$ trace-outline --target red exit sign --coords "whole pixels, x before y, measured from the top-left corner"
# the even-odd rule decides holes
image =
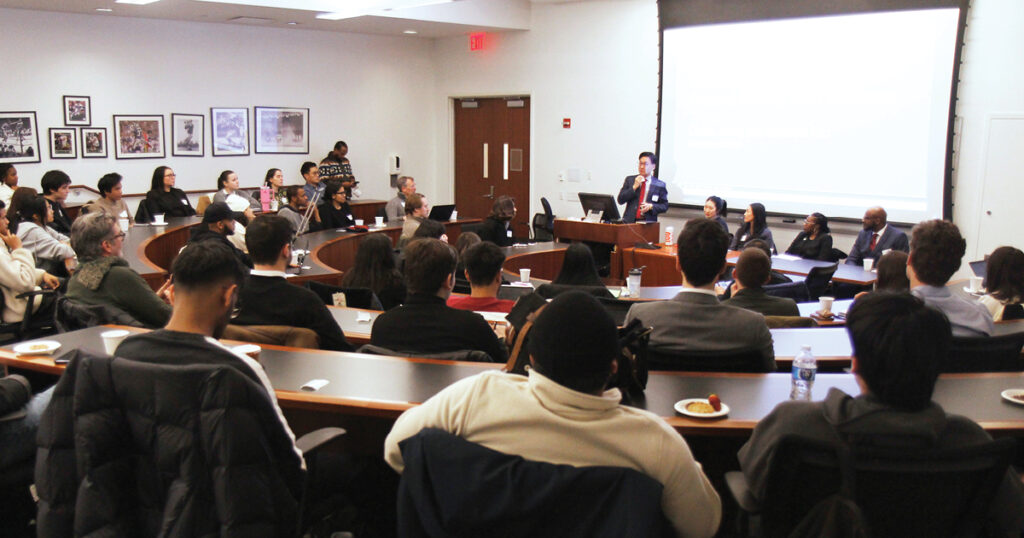
[[[470,51],[476,51],[484,49],[484,33],[470,33],[469,45]]]

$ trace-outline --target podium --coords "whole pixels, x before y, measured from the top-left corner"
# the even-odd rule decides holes
[[[621,255],[624,248],[632,247],[638,242],[658,243],[660,233],[660,226],[658,222],[646,223],[617,224],[588,222],[571,219],[554,219],[554,240],[563,242],[580,241],[607,244],[614,247],[611,256],[610,277],[619,281],[623,280]]]

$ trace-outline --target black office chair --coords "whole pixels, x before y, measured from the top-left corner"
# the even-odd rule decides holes
[[[310,280],[305,283],[306,287],[315,293],[323,301],[325,305],[334,305],[333,295],[340,292],[344,294],[347,307],[382,311],[384,309],[379,299],[373,291],[367,288],[344,288]]]
[[[750,493],[743,472],[734,471],[726,474],[728,488],[744,512],[741,517],[754,515],[759,517],[761,535],[768,537],[787,536],[819,502],[842,491],[845,497],[855,502],[873,536],[980,536],[992,500],[1007,472],[1016,444],[1013,439],[1006,438],[991,442],[950,449],[908,449],[900,450],[865,447],[851,447],[844,453],[843,448],[831,443],[795,436],[786,436],[780,440],[768,471],[767,486],[760,500]],[[843,473],[849,478],[843,483]]]
[[[1024,346],[1024,332],[991,337],[954,337],[948,358],[942,366],[942,373],[967,372],[985,372],[1024,371],[1024,360],[1020,354]]]
[[[764,285],[763,289],[767,295],[779,297],[790,298],[798,303],[809,302],[811,301],[809,292],[805,281],[798,281],[779,284]]]
[[[768,373],[776,371],[774,360],[769,360],[765,358],[760,350],[749,350],[722,352],[673,352],[660,350],[653,348],[648,348],[647,354],[649,371],[683,371]]]
[[[848,257],[847,253],[837,248],[832,248],[830,252],[829,259],[828,261],[837,262],[844,259]]]
[[[366,344],[357,349],[357,353],[398,357],[425,358],[466,362],[494,362],[490,355],[483,351],[477,350],[461,350],[442,352],[434,352],[428,353],[411,350],[403,350],[401,351],[370,344]]]
[[[483,222],[478,222],[476,223],[470,223],[462,224],[460,233],[476,233],[478,236],[483,227]]]
[[[614,295],[604,286],[582,286],[563,284],[556,284],[550,283],[541,285],[537,288],[536,292],[544,298],[551,299],[563,293],[571,291],[578,291],[586,293],[598,298],[602,298],[614,299]]]
[[[5,322],[0,318],[0,343],[17,341],[34,338],[56,332],[53,320],[48,314],[43,316],[41,312],[32,313],[27,307],[26,312],[20,321],[12,322]],[[53,290],[34,290],[18,294],[17,298],[29,299],[30,303],[35,302],[35,297],[41,295],[45,297],[56,295]],[[4,308],[4,296],[0,292],[0,313]]]
[[[623,326],[629,310],[636,303],[631,301],[622,300],[600,296],[597,299],[619,327]]]
[[[804,281],[807,287],[810,299],[814,301],[818,300],[821,295],[825,295],[832,277],[838,268],[838,264],[833,264],[828,266],[814,267],[809,271]]]
[[[76,302],[64,296],[57,296],[53,317],[53,325],[59,333],[63,333],[99,325],[110,324],[124,325],[136,327],[145,327],[145,325],[123,310],[110,305],[88,305]]]
[[[532,225],[535,241],[549,241],[553,240],[553,226],[555,217],[550,204],[546,198],[542,197],[541,202],[544,209],[543,213],[537,213],[533,219]]]

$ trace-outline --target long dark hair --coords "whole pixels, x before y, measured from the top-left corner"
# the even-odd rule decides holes
[[[815,224],[819,226],[819,234],[826,234],[831,233],[828,224],[828,218],[820,212],[815,212],[810,215],[815,219]]]
[[[154,171],[152,176],[151,183],[151,191],[164,192],[164,178],[166,170],[170,168],[167,166],[158,166]]]
[[[17,215],[10,228],[12,232],[17,233],[18,225],[22,222],[34,222],[44,228],[47,226],[46,219],[48,208],[48,203],[44,196],[38,194],[22,201],[17,210]],[[38,222],[35,221],[38,217]]]
[[[605,286],[598,274],[595,259],[589,247],[581,242],[573,242],[566,251],[561,269],[553,284],[558,284],[588,286]]]
[[[760,203],[751,203],[749,206],[753,214],[753,218],[749,225],[745,224],[739,228],[737,232],[741,237],[745,232],[751,238],[759,236],[767,226],[766,217],[766,211],[764,205]]]
[[[1024,253],[1019,249],[1008,246],[1003,246],[994,250],[988,259],[986,266],[986,288],[991,296],[1002,302],[1019,301],[1024,297]]]
[[[362,240],[358,248],[353,267],[343,275],[342,282],[342,287],[363,287],[368,288],[377,293],[384,289],[401,285],[402,281],[402,276],[396,268],[391,240],[384,234],[370,234]]]
[[[711,201],[715,205],[716,209],[716,216],[724,218],[726,216],[727,208],[727,201],[715,195],[707,197],[706,201]]]
[[[232,170],[225,170],[218,176],[217,183],[217,190],[222,190],[229,176],[234,173]]]
[[[271,187],[271,180],[276,173],[281,170],[277,168],[269,168],[265,176],[265,186]]]

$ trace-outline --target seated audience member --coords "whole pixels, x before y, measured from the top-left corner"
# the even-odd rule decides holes
[[[69,281],[66,296],[73,301],[89,305],[102,305],[117,308],[149,327],[160,327],[166,324],[171,314],[171,306],[163,300],[170,280],[155,293],[141,276],[130,268],[128,262],[121,257],[125,233],[121,230],[117,218],[101,211],[79,217],[72,225],[71,245],[78,257],[79,265]]]
[[[50,227],[64,235],[69,235],[72,220],[64,208],[65,201],[68,196],[71,182],[70,177],[61,170],[52,170],[45,173],[41,179],[41,188],[44,196],[53,211],[54,219]]]
[[[739,257],[733,274],[735,281],[731,298],[721,304],[742,308],[768,316],[799,316],[799,310],[794,300],[790,298],[770,296],[764,291],[763,286],[770,280],[771,260],[761,249],[749,248],[743,250]]]
[[[28,202],[35,199],[38,194],[36,189],[29,187],[17,187],[14,191],[9,204],[7,214],[10,226],[13,227],[18,220],[20,213],[20,208]]]
[[[862,220],[863,229],[859,234],[845,262],[849,264],[861,265],[864,259],[870,258],[877,261],[886,250],[896,250],[908,252],[910,248],[906,234],[896,228],[887,226],[887,213],[882,207],[873,207],[866,211]]]
[[[398,246],[401,248],[412,239],[421,222],[427,220],[430,208],[425,196],[418,193],[413,193],[408,196],[404,206],[405,216]]]
[[[412,239],[423,238],[427,238],[438,239],[445,243],[448,243],[448,239],[444,225],[437,221],[430,219],[424,219],[416,229],[413,235]]]
[[[371,344],[402,352],[411,351],[426,353],[438,353],[468,350],[479,350],[488,354],[496,362],[506,361],[506,350],[484,318],[478,314],[449,307],[446,303],[454,283],[456,255],[452,247],[436,239],[416,239],[407,245],[404,272],[409,293],[404,304],[380,315],[374,322],[371,333]]]
[[[541,285],[537,290],[540,295],[548,298],[553,297],[574,287],[587,287],[592,294],[603,297],[613,297],[599,275],[594,257],[590,249],[586,244],[579,242],[574,242],[566,249],[560,271],[550,285]]]
[[[1014,247],[1003,246],[994,250],[987,260],[986,269],[985,287],[988,293],[979,300],[985,306],[995,321],[1003,321],[1005,307],[1011,305],[1019,305],[1024,297],[1024,252]]]
[[[288,204],[279,209],[278,215],[290,222],[299,235],[312,231],[316,231],[320,229],[320,214],[316,211],[312,211],[310,217],[309,221],[303,224],[304,216],[309,205],[309,201],[302,187],[292,185],[285,188],[286,194],[288,198]]]
[[[912,294],[922,299],[927,305],[944,313],[951,323],[953,336],[990,336],[994,329],[993,319],[986,307],[976,301],[953,294],[946,286],[947,282],[959,268],[966,248],[966,243],[955,224],[937,219],[922,222],[914,226],[912,230],[908,260],[908,274]]]
[[[468,248],[460,258],[465,267],[465,274],[471,285],[471,294],[467,296],[450,296],[447,302],[448,306],[459,309],[472,311],[509,312],[516,302],[509,300],[498,299],[497,295],[502,282],[502,266],[506,258],[501,248],[491,242],[480,242]]]
[[[511,196],[504,195],[498,197],[493,204],[491,212],[484,220],[478,234],[483,241],[489,241],[501,247],[510,246],[514,243],[513,239],[512,222],[516,214],[515,200]]]
[[[775,371],[773,342],[763,315],[736,307],[720,304],[715,294],[714,285],[725,269],[729,237],[714,220],[689,220],[679,235],[677,243],[677,257],[682,276],[682,290],[671,300],[635,304],[628,312],[624,325],[628,325],[633,319],[638,319],[646,326],[653,328],[649,341],[650,348],[667,353],[718,353],[760,351],[768,371]]]
[[[233,323],[241,325],[278,325],[307,328],[316,332],[320,338],[320,348],[338,351],[354,351],[337,323],[322,301],[313,291],[288,283],[285,271],[291,258],[291,240],[293,236],[293,229],[288,221],[279,216],[261,215],[250,224],[246,239],[255,266],[239,295],[239,312]]]
[[[14,191],[18,184],[18,175],[16,167],[10,163],[0,163],[0,201],[4,202],[5,206],[9,208]]]
[[[49,204],[43,196],[37,195],[32,198],[21,203],[19,212],[13,225],[11,231],[16,233],[23,246],[33,254],[38,263],[45,262],[53,262],[54,267],[61,267],[76,256],[69,243],[69,238],[50,228],[48,224],[53,221],[53,214]]]
[[[300,169],[304,182],[302,189],[306,197],[307,201],[312,201],[319,192],[321,198],[316,203],[324,202],[322,198],[325,187],[325,180],[333,179],[330,175],[326,178],[322,177],[323,175],[321,168],[316,166],[314,163],[307,161]]]
[[[385,459],[398,473],[406,469],[398,443],[426,428],[438,428],[490,449],[531,460],[582,467],[611,466],[631,468],[659,481],[664,487],[660,506],[679,536],[713,536],[717,530],[721,516],[721,501],[681,436],[655,414],[620,404],[621,392],[606,385],[614,371],[618,332],[612,319],[594,298],[575,291],[556,297],[537,317],[529,338],[530,368],[526,376],[489,371],[459,381],[399,417],[385,442]]]
[[[247,192],[240,189],[240,185],[238,175],[234,172],[230,170],[225,170],[218,176],[217,183],[218,192],[215,193],[212,200],[214,202],[226,202],[230,208],[239,208],[235,211],[241,211],[247,205],[251,211],[261,211],[261,204]]]
[[[375,233],[366,235],[360,243],[358,248],[353,266],[343,274],[341,285],[347,288],[367,288],[374,292],[378,297],[384,309],[388,310],[403,303],[406,297],[406,287],[401,274],[397,269],[391,241],[385,234]]]
[[[475,232],[462,232],[459,236],[454,245],[458,255],[458,261],[456,269],[456,286],[462,289],[469,289],[470,284],[465,275],[464,254],[469,247],[482,241]]]
[[[707,198],[703,211],[706,218],[714,221],[721,225],[724,231],[728,234],[728,226],[725,217],[727,213],[727,202],[723,199],[717,196],[711,196]]]
[[[747,243],[743,250],[750,248],[758,248],[770,258],[772,255],[771,247],[764,241],[759,239],[755,239]],[[770,273],[770,278],[769,285],[788,283],[792,282],[791,278],[785,274],[773,269]]]
[[[831,388],[822,402],[789,401],[781,403],[757,424],[750,439],[737,454],[754,498],[763,497],[776,444],[785,435],[795,435],[823,441],[867,445],[905,451],[960,447],[990,441],[991,437],[977,424],[964,417],[946,414],[931,398],[941,365],[946,361],[951,345],[950,324],[942,315],[908,294],[877,292],[857,300],[848,313],[846,325],[853,349],[852,368],[862,395],[853,397],[836,388]],[[989,513],[1002,532],[994,535],[1017,536],[1024,523],[1024,490],[1020,480],[1011,469],[1003,481]]]
[[[82,206],[81,213],[101,212],[122,220],[127,219],[129,226],[135,225],[132,215],[123,199],[122,175],[115,173],[109,173],[100,178],[97,187],[101,194],[100,198],[95,199]]]
[[[324,201],[318,207],[318,214],[323,229],[335,229],[346,228],[355,224],[351,208],[348,203],[345,189],[339,181],[332,181],[327,184],[324,191]]]
[[[55,288],[60,284],[57,278],[41,269],[37,269],[31,252],[24,248],[20,239],[9,231],[5,208],[0,201],[0,239],[5,243],[0,248],[0,288],[3,294],[3,305],[2,318],[5,323],[14,323],[22,321],[30,299],[17,297],[19,294],[34,290],[38,287]],[[54,299],[41,296],[33,297],[32,316],[47,319],[52,316]]]
[[[877,270],[877,279],[874,288],[877,291],[906,292],[910,290],[910,281],[907,275],[907,265],[908,253],[897,250],[892,250],[879,258],[876,266]]]
[[[242,264],[250,268],[254,266],[250,256],[238,249],[228,238],[234,234],[237,225],[234,214],[225,202],[216,202],[209,205],[204,212],[202,223],[192,228],[189,243],[211,240],[225,244]]]
[[[146,196],[146,202],[152,214],[163,214],[166,218],[175,217],[187,217],[197,214],[188,199],[187,195],[180,189],[175,188],[176,174],[169,166],[159,166],[154,170],[151,183],[151,187]]]
[[[803,231],[799,233],[786,251],[787,254],[795,255],[805,259],[811,259],[827,261],[833,260],[832,254],[833,242],[828,225],[828,219],[823,214],[816,212],[806,218],[803,225]]]
[[[397,195],[388,202],[385,207],[386,219],[389,222],[394,223],[403,221],[406,215],[405,207],[408,197],[416,193],[416,186],[414,178],[407,176],[403,176],[397,179],[397,185],[398,191]]]
[[[283,172],[277,168],[269,168],[265,176],[265,186],[271,190],[271,200],[277,202],[277,207],[283,207],[287,202],[284,190],[284,185]]]
[[[771,230],[767,227],[766,212],[764,205],[759,203],[751,203],[743,214],[743,223],[736,231],[729,246],[729,250],[742,250],[749,241],[757,239],[763,240],[769,247],[772,254],[777,254],[777,249],[774,243]]]

